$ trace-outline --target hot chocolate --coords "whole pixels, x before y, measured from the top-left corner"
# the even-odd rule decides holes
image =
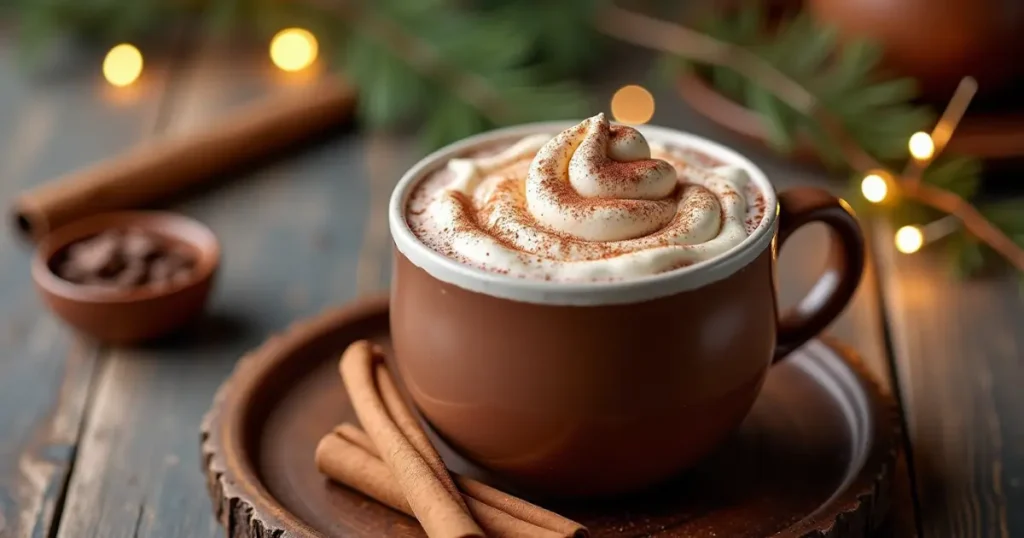
[[[862,232],[846,203],[825,191],[806,187],[777,194],[765,173],[738,152],[694,135],[657,126],[619,127],[599,115],[575,125],[558,122],[526,125],[480,134],[437,151],[412,167],[396,185],[389,208],[389,225],[395,245],[389,321],[396,363],[409,394],[426,420],[455,450],[503,479],[531,493],[571,496],[608,495],[635,491],[671,477],[709,454],[744,418],[757,396],[770,365],[818,333],[839,313],[855,291],[864,263]],[[774,276],[776,255],[797,229],[817,221],[833,231],[830,262],[812,293],[790,312],[779,314]]]
[[[628,279],[661,273],[719,256],[740,244],[763,222],[766,204],[763,194],[741,167],[725,164],[689,148],[651,144],[634,128],[610,124],[602,113],[560,133],[530,135],[508,145],[449,160],[444,167],[425,178],[412,193],[406,206],[406,218],[414,234],[432,249],[462,263],[489,271],[530,279],[572,282]]]

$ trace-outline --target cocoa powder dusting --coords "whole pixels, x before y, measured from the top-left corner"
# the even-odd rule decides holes
[[[556,205],[567,208],[573,217],[586,218],[600,208],[615,208],[643,219],[660,214],[669,206],[681,206],[663,227],[643,237],[623,242],[598,242],[588,241],[545,227],[527,209],[525,194],[526,166],[533,154],[493,173],[485,181],[494,180],[486,199],[443,190],[455,177],[443,167],[427,176],[414,189],[407,207],[406,218],[413,232],[426,246],[447,257],[468,264],[453,247],[454,238],[465,234],[486,236],[510,251],[526,266],[533,266],[548,259],[552,261],[610,259],[638,250],[673,246],[671,230],[686,230],[712,211],[718,211],[724,221],[722,206],[728,200],[746,196],[749,205],[745,223],[748,234],[758,227],[765,212],[765,197],[755,185],[747,193],[727,192],[719,202],[704,186],[682,182],[664,200],[647,200],[604,197],[588,198],[580,195],[567,180],[553,182],[549,191]],[[604,158],[594,174],[600,184],[611,189],[636,183],[638,178],[660,164],[653,160],[617,162]],[[706,168],[722,165],[717,159],[690,148],[669,148],[664,151],[652,151],[654,158],[663,160],[680,172],[691,166]],[[450,227],[435,226],[427,208],[440,196],[451,196],[457,207],[455,223]],[[534,164],[544,175],[564,177],[568,170],[560,170],[555,159],[545,159]],[[635,130],[611,126],[608,139],[618,142],[635,135]],[[508,268],[491,265],[469,264],[497,274],[511,274]],[[496,154],[510,144],[465,155],[471,157]],[[659,272],[673,271],[693,264],[689,261],[660,268]],[[545,271],[532,277],[550,281],[554,277]],[[520,236],[523,229],[537,232]],[[574,149],[567,147],[565,156]]]
[[[764,193],[755,187],[750,187],[748,197],[752,197],[753,199],[745,224],[747,235],[752,234],[758,227],[765,216],[767,203],[764,196]]]

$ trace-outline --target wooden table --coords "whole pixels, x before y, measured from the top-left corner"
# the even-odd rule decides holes
[[[353,130],[262,168],[175,208],[208,222],[225,245],[223,270],[207,322],[190,343],[135,349],[110,349],[79,340],[44,310],[30,284],[29,249],[4,232],[0,240],[0,537],[202,537],[223,535],[211,513],[200,469],[197,430],[214,392],[241,354],[293,321],[388,286],[389,252],[385,209],[391,186],[418,154],[407,137],[364,134]],[[909,463],[900,466],[896,510],[884,536],[1024,536],[1024,311],[1012,278],[956,282],[930,252],[912,256],[894,255],[885,223],[876,223],[873,263],[855,301],[831,330],[862,353],[876,375],[899,396],[906,416]],[[99,56],[92,54],[68,61],[59,76],[33,81],[18,70],[12,44],[0,41],[0,197],[6,204],[18,191],[119,152],[146,138],[203,128],[229,107],[274,91],[288,91],[289,85],[268,67],[260,49],[246,53],[199,41],[170,56],[149,58],[143,80],[129,92],[109,92],[96,75]],[[670,91],[660,92],[654,123],[688,129],[734,145],[757,160],[781,187],[803,184],[843,186],[814,171],[799,169],[756,147],[742,144],[697,117]],[[821,266],[825,232],[813,228],[786,247],[779,272],[783,297],[791,302],[808,290]],[[644,79],[642,62],[630,61],[634,67],[611,74],[593,91],[603,109],[614,87]]]

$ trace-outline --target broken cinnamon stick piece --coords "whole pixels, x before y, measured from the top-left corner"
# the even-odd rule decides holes
[[[370,342],[358,341],[349,346],[343,354],[339,369],[356,414],[400,488],[409,506],[430,538],[454,538],[483,537],[483,532],[470,514],[461,495],[454,495],[435,474],[432,468],[396,425],[383,404],[375,374],[378,358],[374,355]]]
[[[583,525],[553,512],[503,492],[474,479],[451,473],[452,479],[466,498],[485,504],[511,516],[516,519],[550,531],[563,538],[586,538],[589,534]],[[334,434],[359,447],[374,457],[380,457],[371,439],[363,431],[353,424],[343,423],[334,428]],[[490,528],[482,521],[477,520],[490,535]],[[356,461],[344,463],[348,465],[358,465]],[[347,483],[342,478],[335,478],[340,482]],[[328,472],[322,470],[326,475],[331,476]]]

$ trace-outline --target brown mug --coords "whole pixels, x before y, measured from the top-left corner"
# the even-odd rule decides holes
[[[759,226],[740,245],[715,258],[661,274],[613,282],[561,283],[511,277],[467,266],[428,248],[413,234],[406,219],[406,203],[415,184],[450,160],[482,147],[516,141],[529,134],[559,132],[572,124],[543,122],[484,133],[443,148],[419,162],[399,182],[390,199],[389,222],[396,249],[390,305],[390,322],[396,359],[404,383],[421,414],[449,444],[467,458],[528,493],[559,496],[603,496],[630,492],[664,481],[700,461],[740,424],[754,403],[770,366],[825,328],[844,308],[857,288],[864,266],[863,234],[847,203],[822,190],[802,187],[777,194],[759,167],[731,149],[694,135],[649,125],[638,128],[649,141],[698,151],[725,163],[741,167],[763,192],[767,209]],[[806,298],[788,313],[778,314],[775,274],[777,250],[797,228],[812,222],[822,222],[833,231],[829,267]]]

